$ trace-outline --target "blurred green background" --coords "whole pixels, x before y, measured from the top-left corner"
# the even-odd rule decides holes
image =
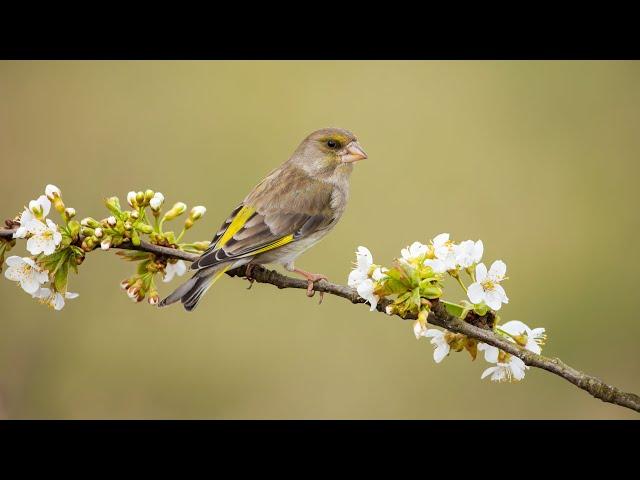
[[[546,352],[628,391],[640,392],[639,322],[637,310],[640,152],[640,65],[636,62],[266,62],[0,62],[0,150],[3,218],[11,217],[52,182],[62,188],[64,201],[82,216],[106,217],[102,197],[148,188],[164,192],[168,203],[204,204],[209,210],[187,238],[208,241],[226,215],[265,174],[286,159],[306,134],[324,126],[341,126],[355,132],[370,158],[355,167],[349,207],[334,232],[296,263],[345,284],[357,245],[368,245],[378,263],[389,263],[404,245],[447,231],[457,240],[483,238],[486,262],[504,259],[510,279],[504,284],[511,301],[499,312],[504,320],[517,319],[548,330]],[[117,285],[134,267],[110,253],[94,252],[70,280],[70,290],[81,294],[59,313],[40,305],[3,277],[0,281],[0,417],[12,418],[637,418],[631,411],[597,401],[555,375],[532,369],[521,384],[497,384],[479,380],[486,363],[459,352],[436,366],[428,340],[415,340],[410,324],[328,296],[320,307],[301,292],[257,284],[248,292],[245,280],[223,278],[191,315],[178,307],[160,310],[131,302]],[[448,298],[462,298],[453,284]],[[175,281],[160,292],[166,294],[179,283]],[[23,244],[11,253],[25,253]]]

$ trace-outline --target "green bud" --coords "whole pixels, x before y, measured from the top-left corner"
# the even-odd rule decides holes
[[[150,225],[143,223],[139,223],[136,227],[139,231],[145,234],[151,234],[153,231],[153,227],[150,226]]]
[[[172,220],[186,211],[187,205],[182,202],[177,202],[164,216],[162,221],[168,221]]]
[[[81,227],[79,222],[75,220],[71,220],[70,222],[69,220],[68,227],[70,232],[73,237],[77,237],[80,232]]]
[[[145,204],[148,204],[155,194],[156,193],[152,190],[148,189],[144,192],[144,196]]]
[[[64,210],[64,217],[66,221],[68,221],[76,215],[76,210],[73,208],[69,207]]]
[[[131,240],[133,245],[135,246],[139,246],[141,242],[140,236],[136,230],[133,230],[132,233]]]
[[[145,203],[145,196],[144,192],[140,191],[136,193],[136,202],[138,206],[143,206]]]
[[[96,228],[100,226],[100,223],[96,220],[91,217],[87,217],[81,220],[81,226],[85,227]]]
[[[210,242],[206,241],[199,241],[201,242],[197,242],[193,243],[193,247],[198,250],[200,251],[204,251],[208,249],[210,245]]]

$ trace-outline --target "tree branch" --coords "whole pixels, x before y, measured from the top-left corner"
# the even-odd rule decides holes
[[[442,303],[435,301],[428,318],[429,323],[453,332],[460,333],[495,347],[520,358],[526,365],[543,369],[561,377],[600,400],[640,412],[640,396],[632,393],[628,393],[608,384],[597,378],[580,371],[568,365],[557,358],[549,358],[529,351],[495,334],[489,329],[480,328],[449,314]],[[250,276],[258,283],[265,283],[273,285],[280,289],[286,288],[307,289],[306,280],[289,277],[261,266],[254,266]],[[139,247],[126,243],[115,248],[144,251],[159,255],[193,262],[199,255],[156,245],[142,241]],[[344,298],[354,304],[367,302],[357,294],[356,289],[322,280],[315,282],[314,290]],[[246,265],[226,272],[230,277],[245,277]],[[16,229],[0,229],[0,238],[11,238]],[[378,311],[386,314],[384,309],[392,302],[382,298],[377,307]],[[412,320],[416,317],[405,317],[404,320]]]

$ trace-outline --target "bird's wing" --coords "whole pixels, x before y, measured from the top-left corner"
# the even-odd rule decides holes
[[[313,233],[329,227],[335,220],[331,204],[332,186],[313,179],[296,169],[288,169],[276,171],[255,187],[243,203],[232,212],[215,235],[211,245],[192,265],[191,269],[200,269],[237,259],[256,255],[275,249],[304,238]]]

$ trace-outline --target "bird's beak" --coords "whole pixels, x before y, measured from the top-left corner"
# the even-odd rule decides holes
[[[341,157],[342,162],[346,163],[350,163],[362,160],[368,158],[366,154],[361,147],[357,141],[353,141],[348,144],[346,149],[346,153],[342,154]]]

